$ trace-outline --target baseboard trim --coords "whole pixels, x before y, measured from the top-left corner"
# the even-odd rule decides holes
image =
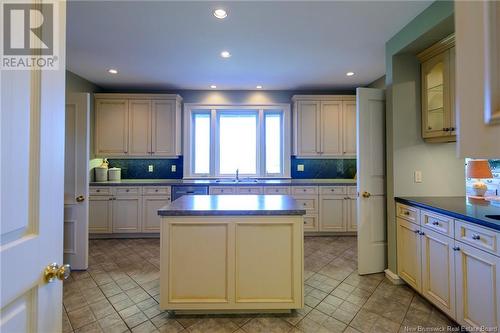
[[[384,270],[386,278],[391,281],[391,283],[395,284],[396,285],[400,285],[404,284],[404,282],[398,275],[394,273],[389,269],[386,269]]]

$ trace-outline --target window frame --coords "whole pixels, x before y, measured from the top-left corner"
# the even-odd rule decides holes
[[[291,115],[290,104],[284,104],[280,103],[272,104],[209,104],[185,103],[183,112],[184,120],[183,142],[184,168],[184,178],[234,178],[234,175],[221,175],[218,158],[219,152],[219,114],[238,114],[238,110],[242,110],[239,112],[256,112],[257,116],[257,132],[256,136],[257,140],[256,164],[257,170],[257,174],[241,174],[242,177],[263,178],[290,178],[291,158]],[[209,173],[205,174],[198,174],[194,173],[194,121],[193,114],[198,113],[210,114],[210,162]],[[265,126],[265,114],[281,114],[281,126],[282,130],[281,141],[281,148],[282,172],[278,173],[266,173]]]

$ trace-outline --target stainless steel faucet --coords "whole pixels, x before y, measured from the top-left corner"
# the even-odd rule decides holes
[[[239,181],[239,169],[236,169],[236,181]]]

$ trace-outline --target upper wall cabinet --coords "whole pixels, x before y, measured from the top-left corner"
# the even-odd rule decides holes
[[[349,95],[297,95],[292,98],[294,102],[293,124],[294,134],[294,155],[303,158],[317,158],[356,157],[356,105],[355,96]]]
[[[500,158],[500,152],[500,15],[500,1],[455,1],[455,18],[457,57],[457,112],[459,121],[458,138],[458,149],[460,157],[481,158]]]
[[[454,36],[453,34],[420,53],[418,57],[422,63],[421,67],[422,127],[422,135],[423,139],[429,142],[447,142],[456,141],[455,107],[454,106],[455,59]]]
[[[181,97],[177,95],[127,94],[95,94],[95,155],[101,157],[175,157],[181,155]]]

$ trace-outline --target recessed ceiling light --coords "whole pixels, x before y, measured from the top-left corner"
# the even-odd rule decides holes
[[[212,89],[216,89],[218,87],[215,85],[210,85],[211,90]]]
[[[352,72],[348,72],[347,71],[346,76],[352,76],[356,73]]]
[[[218,9],[214,10],[213,14],[216,18],[221,19],[223,19],[227,17],[227,13],[226,10],[222,9]]]
[[[108,72],[111,74],[116,74],[119,72],[115,69],[111,69],[113,68],[109,69],[108,68]]]
[[[256,89],[262,89],[263,88],[262,85],[258,85],[257,84]]]
[[[226,58],[227,58],[231,57],[231,53],[228,51],[223,51],[220,53],[221,57]]]

